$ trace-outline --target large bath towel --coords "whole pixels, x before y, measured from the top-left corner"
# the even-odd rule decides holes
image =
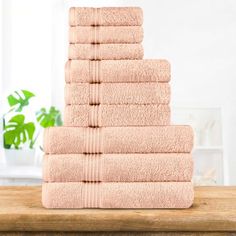
[[[108,44],[113,43],[141,43],[143,39],[143,28],[140,26],[119,26],[111,27],[113,26],[105,27],[90,27],[79,26],[75,27],[70,27],[69,30],[69,42],[72,43],[83,43],[87,44],[92,43],[104,43]]]
[[[92,105],[101,104],[107,104],[111,105],[124,104],[169,104],[170,100],[170,85],[167,83],[156,83],[151,83],[91,83],[93,84],[85,83],[71,83],[65,85],[65,103],[68,105],[81,105],[88,104]]]
[[[191,182],[151,182],[142,183],[144,182],[128,183],[116,183],[112,182],[108,183],[78,183],[73,182],[69,183],[44,183],[42,187],[42,203],[44,207],[49,208],[187,208],[191,206],[193,202],[194,194],[193,187]]]
[[[97,26],[101,25],[106,26],[133,26],[142,25],[143,19],[142,9],[138,7],[104,7],[100,8],[80,7],[72,7],[71,9],[70,7],[69,18],[69,24],[72,26],[78,25],[83,26]]]
[[[190,153],[171,153],[167,154],[159,153],[154,154],[75,154],[47,155],[44,156],[43,163],[43,179],[47,182],[81,182],[85,181],[108,182],[153,182],[176,181],[180,182],[191,181],[193,170],[193,161]]]
[[[142,59],[143,57],[143,48],[141,44],[70,44],[69,47],[69,52],[68,57],[69,59],[90,60],[115,60],[134,59]]]
[[[136,127],[116,127],[94,128],[63,127],[54,127],[46,128],[44,134],[44,149],[45,153],[53,154],[88,153],[188,153],[192,150],[193,144],[193,129],[189,126],[180,126],[173,125],[169,126]]]
[[[64,126],[81,127],[102,127],[137,126],[149,126],[166,125],[170,125],[170,107],[167,105],[69,105],[65,107],[64,116]]]
[[[142,60],[104,60],[100,61],[78,60],[70,60],[66,63],[65,70],[65,78],[67,83],[73,82],[82,83],[86,82],[91,83],[108,82],[113,83],[122,82],[120,83],[131,82],[168,82],[170,79],[170,64],[167,60],[147,59]]]

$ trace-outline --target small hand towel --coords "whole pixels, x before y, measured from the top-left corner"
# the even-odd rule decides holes
[[[143,16],[142,9],[138,7],[104,7],[100,8],[80,7],[72,7],[71,9],[70,7],[69,18],[69,24],[72,26],[80,25],[81,26],[100,26],[98,25],[105,26],[137,26],[142,25],[143,21]]]
[[[73,182],[69,183],[44,183],[42,186],[42,203],[44,207],[49,208],[187,208],[192,205],[194,196],[193,186],[191,182],[151,182],[142,183],[144,182],[128,183],[84,183],[80,182],[78,183]]]
[[[79,60],[70,60],[66,63],[65,72],[65,76],[66,82],[71,83],[71,82],[82,83],[86,82],[91,83],[108,82],[113,83],[122,82],[120,83],[133,82],[137,83],[140,82],[168,82],[170,79],[170,64],[167,60],[148,59],[143,60],[103,60],[99,61]]]
[[[45,153],[53,154],[88,153],[187,153],[191,152],[193,145],[193,129],[189,126],[180,126],[173,125],[169,126],[136,127],[116,127],[94,128],[63,127],[54,127],[46,128],[44,132],[44,149]]]
[[[149,126],[166,125],[170,125],[170,108],[168,105],[164,105],[160,104],[161,105],[66,105],[64,113],[64,125],[72,127],[102,127],[133,126]]]
[[[68,105],[89,105],[105,104],[109,105],[136,104],[169,104],[170,100],[170,85],[167,83],[156,83],[151,83],[96,83],[92,84],[86,83],[76,83],[66,84],[64,93],[65,95],[65,103]]]
[[[70,27],[69,30],[69,42],[72,43],[78,43],[82,44],[97,43],[107,44],[118,43],[141,43],[143,39],[143,28],[140,26],[119,26],[111,27],[113,26],[105,27],[91,27],[77,26],[75,27]]]
[[[89,155],[81,154],[73,154],[45,155],[43,161],[43,180],[47,182],[89,182],[93,181],[100,182],[156,182],[175,181],[182,182],[191,181],[193,170],[193,162],[191,154],[187,153],[160,153],[156,153],[154,154],[87,154]]]
[[[69,47],[69,51],[68,58],[71,59],[92,60],[114,60],[133,59],[142,59],[143,57],[143,48],[141,44],[70,44]]]

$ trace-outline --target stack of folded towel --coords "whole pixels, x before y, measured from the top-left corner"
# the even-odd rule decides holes
[[[54,127],[46,129],[44,139],[44,155],[42,199],[43,205],[48,208],[186,208],[191,206],[193,201],[193,187],[191,182],[193,169],[193,163],[191,153],[193,142],[193,132],[191,127],[170,125],[170,88],[169,84],[170,76],[170,64],[165,60],[143,60],[143,51],[141,43],[143,38],[142,21],[142,10],[136,7],[114,8],[74,8],[70,8],[69,60],[66,64],[65,108],[64,127]]]

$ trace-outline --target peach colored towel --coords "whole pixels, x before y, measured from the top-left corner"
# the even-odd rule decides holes
[[[142,25],[143,20],[143,16],[142,9],[138,7],[104,7],[100,8],[80,7],[71,7],[69,13],[69,24],[72,26],[80,25],[83,26],[94,26],[98,25],[109,26],[131,26]]]
[[[83,83],[85,82],[90,83],[108,82],[113,83],[122,82],[120,83],[131,82],[168,82],[170,79],[170,64],[167,60],[148,59],[143,60],[105,60],[99,61],[77,60],[70,60],[66,63],[65,72],[65,76],[66,82],[70,82]]]
[[[187,153],[191,152],[193,145],[193,129],[189,126],[180,126],[173,125],[169,126],[136,127],[116,127],[94,128],[63,127],[56,127],[46,128],[44,132],[44,149],[45,153],[53,154],[88,153]]]
[[[166,125],[170,125],[170,107],[167,105],[69,105],[65,107],[64,116],[64,126],[81,127],[102,127],[133,126],[149,126]]]
[[[69,42],[72,43],[86,43],[84,44],[93,43],[104,43],[108,44],[113,43],[141,43],[143,39],[143,28],[140,26],[119,26],[111,27],[113,26],[105,27],[102,26],[98,27],[91,27],[78,26],[74,27],[70,27],[69,30]]]
[[[192,205],[194,196],[193,186],[191,182],[155,182],[117,183],[112,182],[108,183],[94,183],[73,182],[69,183],[44,183],[42,186],[42,203],[44,207],[49,208],[187,208]]]
[[[150,182],[179,181],[177,182],[191,181],[193,170],[193,162],[191,154],[185,153],[176,153],[164,154],[159,154],[87,154],[89,155],[81,154],[77,154],[45,155],[43,161],[43,179],[47,182],[81,182],[85,181],[118,182]]]
[[[69,52],[68,57],[69,59],[94,60],[113,60],[132,59],[142,59],[143,57],[143,48],[141,44],[70,44],[69,47]]]
[[[170,100],[170,85],[167,83],[156,83],[96,83],[92,84],[86,83],[76,83],[66,84],[64,93],[65,95],[65,103],[68,105],[78,105],[91,104],[89,105],[104,104],[114,105],[125,104],[169,104]]]

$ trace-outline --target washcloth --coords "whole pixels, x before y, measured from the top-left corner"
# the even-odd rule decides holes
[[[101,25],[106,26],[131,26],[142,25],[143,20],[143,16],[142,9],[138,7],[104,7],[100,8],[78,7],[72,7],[71,9],[70,7],[69,18],[69,24],[72,26],[80,25],[81,26],[97,26]]]
[[[133,126],[147,126],[166,125],[170,125],[170,107],[167,105],[69,105],[65,107],[64,116],[64,126],[87,127],[102,127]]]
[[[190,126],[172,125],[170,126],[135,127],[116,127],[94,128],[63,127],[54,127],[46,128],[44,132],[44,149],[45,153],[53,154],[88,153],[187,153],[191,152],[193,145],[193,131]]]
[[[191,154],[185,153],[177,153],[161,154],[156,153],[154,154],[87,154],[89,155],[81,154],[77,154],[45,155],[43,161],[43,179],[47,182],[82,182],[86,181],[107,182],[153,182],[176,181],[180,182],[191,181],[193,170],[193,162]]]
[[[142,59],[143,57],[143,48],[141,44],[70,44],[69,47],[69,51],[68,58],[71,59],[92,60],[113,60],[132,59]]]
[[[170,85],[167,83],[156,83],[95,83],[91,84],[87,83],[76,83],[66,84],[64,93],[65,95],[65,103],[68,105],[78,105],[91,104],[89,105],[104,104],[112,105],[119,104],[169,104],[170,100]]]
[[[77,60],[69,60],[66,64],[65,69],[65,73],[66,82],[73,82],[82,83],[86,82],[91,83],[108,82],[113,83],[122,82],[120,83],[131,82],[168,82],[170,79],[170,64],[167,60],[148,59],[143,60],[105,60],[99,61]]]
[[[80,182],[78,183],[73,182],[69,183],[44,183],[42,186],[42,203],[44,207],[49,208],[187,208],[192,205],[194,196],[193,186],[191,182],[151,182],[142,183],[144,182],[128,183],[84,183]]]
[[[119,26],[111,27],[113,26],[103,27],[91,27],[78,26],[74,27],[70,27],[69,30],[69,42],[72,43],[87,43],[85,44],[94,43],[104,43],[108,44],[113,43],[141,43],[143,39],[143,28],[140,26]]]

